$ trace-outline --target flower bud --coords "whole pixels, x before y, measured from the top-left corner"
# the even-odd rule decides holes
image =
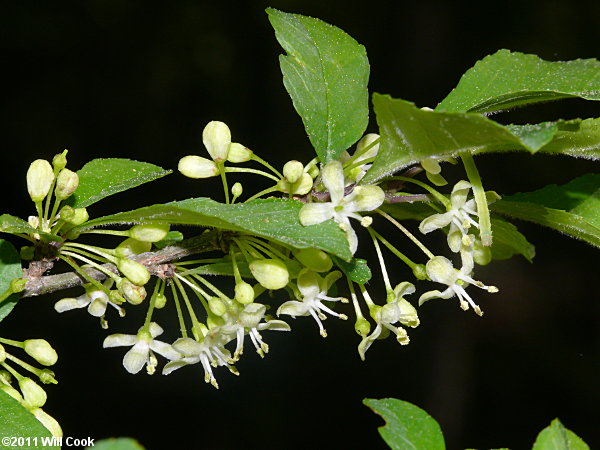
[[[379,186],[373,185],[368,185],[364,186],[358,186],[354,188],[354,193],[356,194],[355,201],[356,204],[355,209],[358,211],[369,211],[378,208],[383,202],[385,198],[385,194]]]
[[[44,405],[46,401],[47,397],[45,390],[29,377],[24,377],[19,380],[19,384],[24,400],[24,405],[27,409],[38,408]]]
[[[128,279],[124,278],[117,283],[117,289],[130,304],[137,305],[143,302],[147,294],[145,288],[142,286],[136,285]]]
[[[243,188],[241,184],[242,183],[236,182],[232,187],[231,191],[234,198],[236,198],[242,195],[243,191]]]
[[[371,328],[371,326],[368,320],[361,316],[358,316],[355,325],[355,332],[361,336],[363,337],[367,336],[370,332]]]
[[[44,426],[47,430],[51,432],[52,436],[59,438],[63,436],[63,432],[58,422],[51,416],[45,412],[40,408],[35,408],[30,411]]]
[[[210,311],[214,314],[218,316],[222,316],[227,312],[227,308],[225,304],[217,297],[212,297],[208,299],[208,304]]]
[[[423,264],[416,264],[413,268],[413,274],[417,279],[421,280],[425,280],[427,279],[427,275],[426,266]]]
[[[305,266],[314,271],[319,272],[327,272],[333,267],[333,263],[329,255],[320,249],[312,248],[305,248],[294,252],[294,256]]]
[[[163,293],[157,293],[154,298],[154,305],[156,309],[162,309],[166,304],[167,298],[165,294]]]
[[[65,149],[62,153],[57,154],[53,157],[52,164],[54,168],[55,171],[58,172],[65,168],[67,164],[67,160],[66,156],[68,152],[69,151]]]
[[[118,270],[134,284],[138,286],[143,286],[148,282],[150,278],[150,274],[147,268],[143,265],[137,262],[130,259],[119,259],[117,264]]]
[[[304,168],[303,164],[299,161],[295,160],[291,160],[286,163],[283,168],[283,174],[289,183],[295,183],[301,178],[303,174]]]
[[[47,196],[54,180],[54,173],[50,164],[47,160],[39,159],[31,163],[26,176],[29,195],[34,202],[40,202]]]
[[[235,284],[235,300],[243,304],[247,304],[252,303],[255,297],[255,293],[253,287],[248,283],[244,281]]]
[[[234,142],[230,144],[228,153],[227,160],[232,163],[241,163],[249,161],[252,158],[253,152],[249,149],[241,144]]]
[[[142,241],[132,238],[128,238],[121,242],[115,249],[115,255],[119,258],[125,258],[129,257],[150,251],[152,245],[151,242]]]
[[[281,289],[287,285],[289,281],[289,274],[285,264],[280,259],[258,259],[251,262],[249,265],[250,270],[256,280],[264,287],[271,290]]]
[[[202,140],[208,152],[214,161],[223,161],[227,159],[230,145],[231,143],[231,134],[229,128],[225,123],[218,121],[210,121],[203,130]]]
[[[307,174],[302,174],[301,178],[295,183],[291,183],[285,179],[280,180],[277,185],[279,190],[285,193],[290,193],[290,189],[293,195],[304,195],[310,192],[312,188],[313,184],[313,179]]]
[[[23,402],[23,398],[20,392],[11,386],[7,384],[0,384],[0,389],[21,403]]]
[[[169,232],[170,226],[169,224],[142,224],[140,225],[135,225],[129,230],[129,234],[131,238],[146,242],[157,242],[165,238]]]
[[[219,171],[214,161],[194,155],[189,155],[180,159],[178,166],[178,169],[184,176],[195,179],[206,178],[212,177],[218,175]]]
[[[24,348],[25,352],[33,358],[39,363],[45,366],[51,366],[57,362],[58,356],[56,352],[52,347],[46,340],[42,339],[29,339],[24,341]]]
[[[87,221],[89,218],[86,208],[73,208],[67,205],[61,208],[59,215],[60,215],[60,219],[64,221],[73,225],[80,225]]]
[[[55,195],[58,200],[63,200],[67,198],[72,195],[77,188],[79,184],[79,176],[74,172],[68,169],[64,168],[58,173],[55,191]]]

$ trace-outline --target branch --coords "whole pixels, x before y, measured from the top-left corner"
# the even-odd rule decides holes
[[[185,240],[176,245],[166,247],[158,251],[144,253],[130,258],[145,265],[152,274],[160,276],[165,271],[164,264],[192,255],[220,249],[221,245],[220,239],[221,233],[217,230],[212,230],[195,237]],[[85,284],[86,280],[74,272],[43,276],[31,276],[27,278],[26,287],[21,297],[33,297]],[[96,280],[101,281],[108,277],[103,272],[86,266],[83,270]],[[118,273],[116,266],[111,263],[102,265],[115,273]]]

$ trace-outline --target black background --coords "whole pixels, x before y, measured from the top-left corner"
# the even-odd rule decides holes
[[[125,349],[101,350],[105,333],[84,310],[57,315],[52,306],[59,297],[25,299],[3,323],[2,336],[17,339],[45,337],[59,350],[58,385],[50,388],[46,410],[60,420],[66,436],[99,438],[124,435],[133,436],[149,449],[178,448],[228,449],[251,448],[385,448],[375,428],[383,422],[360,403],[363,398],[398,397],[423,407],[440,422],[450,448],[530,447],[537,433],[557,416],[592,446],[599,444],[600,358],[597,251],[585,244],[527,224],[519,224],[539,252],[533,265],[519,258],[478,269],[477,277],[501,288],[495,296],[474,292],[486,316],[462,312],[455,300],[429,303],[420,309],[421,327],[410,332],[411,344],[402,348],[391,339],[376,342],[361,363],[355,348],[359,341],[350,324],[328,319],[329,338],[321,339],[311,318],[292,320],[293,333],[264,333],[272,350],[262,362],[249,348],[239,364],[240,378],[218,369],[219,391],[204,383],[200,367],[187,367],[167,376],[127,375],[120,363]],[[434,106],[455,86],[461,74],[480,58],[501,48],[533,53],[550,60],[598,57],[599,2],[531,1],[514,2],[288,1],[222,3],[201,1],[146,2],[145,1],[3,2],[0,13],[2,69],[0,131],[3,161],[0,188],[4,193],[4,212],[25,217],[35,211],[26,194],[24,176],[30,162],[69,149],[69,167],[75,170],[95,157],[127,157],[174,169],[182,155],[203,153],[199,134],[209,120],[227,121],[236,139],[279,166],[290,158],[311,159],[310,143],[282,85],[277,59],[281,52],[263,9],[267,6],[318,17],[343,29],[366,47],[371,65],[370,89],[413,101],[419,106]],[[599,167],[590,161],[516,154],[478,158],[486,187],[507,194],[565,181]],[[144,205],[215,193],[211,181],[193,181],[177,174],[89,208],[92,217]],[[581,101],[565,101],[494,115],[502,123],[599,116],[598,106]],[[131,307],[126,320],[109,317],[112,332],[135,332],[144,314]],[[166,341],[177,337],[172,311],[166,310],[159,322],[168,329]],[[400,270],[391,272],[396,283],[409,276]],[[383,288],[374,280],[370,288],[377,298]],[[261,188],[245,181],[247,193]]]

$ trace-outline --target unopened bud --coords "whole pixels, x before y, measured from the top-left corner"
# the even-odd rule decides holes
[[[358,186],[354,188],[355,198],[356,210],[361,211],[369,211],[378,208],[383,202],[385,198],[385,193],[379,186],[373,185],[367,185],[365,186]]]
[[[304,172],[304,168],[303,164],[299,161],[295,160],[291,160],[286,163],[283,168],[283,174],[289,183],[296,183],[300,179]]]
[[[413,268],[413,273],[416,278],[420,280],[425,280],[428,278],[427,275],[426,266],[423,264],[416,264]]]
[[[63,436],[63,432],[58,422],[51,416],[45,412],[40,408],[33,408],[31,412],[46,429],[51,433],[53,437],[59,438]]]
[[[289,273],[285,264],[280,259],[258,259],[251,262],[249,265],[250,270],[257,281],[264,287],[271,290],[281,289],[287,285],[289,281]]]
[[[283,179],[278,182],[278,189],[282,192],[286,193],[290,193],[290,190],[293,195],[304,195],[310,192],[313,186],[313,179],[309,175],[305,173],[301,177],[297,182],[293,183],[288,182],[286,179]]]
[[[230,144],[228,153],[227,160],[232,163],[241,163],[249,161],[252,158],[253,152],[249,149],[241,144],[234,142]]]
[[[33,358],[39,363],[45,366],[49,366],[53,365],[57,362],[58,356],[56,352],[52,347],[46,340],[42,339],[29,339],[24,341],[24,348],[25,352]]]
[[[0,384],[0,389],[21,403],[23,402],[23,398],[20,392],[11,386],[7,384]]]
[[[45,390],[29,377],[24,377],[19,380],[19,386],[23,396],[25,405],[28,409],[38,408],[44,405],[47,399],[47,396]]]
[[[132,238],[128,238],[121,242],[115,249],[115,255],[119,258],[125,258],[143,253],[150,251],[152,244],[151,242],[142,241]]]
[[[219,172],[217,166],[214,161],[194,155],[189,155],[180,159],[178,166],[178,169],[184,176],[196,179],[212,177],[218,175]]]
[[[367,336],[370,332],[371,328],[371,326],[368,320],[361,316],[358,316],[355,325],[355,329],[356,333],[363,337]]]
[[[117,264],[118,270],[134,284],[138,286],[142,286],[146,284],[150,279],[150,274],[147,268],[143,265],[137,262],[130,259],[120,259]]]
[[[54,180],[54,173],[50,164],[47,160],[39,159],[31,163],[26,176],[29,195],[34,202],[40,202],[47,196]]]
[[[243,188],[241,184],[242,183],[236,182],[232,187],[231,191],[234,198],[236,198],[242,195],[243,191]]]
[[[69,151],[65,149],[62,153],[57,154],[53,157],[52,164],[54,168],[55,171],[58,172],[65,168],[67,164],[67,160],[66,156],[68,152]]]
[[[128,279],[124,278],[117,283],[117,289],[130,304],[137,305],[143,302],[147,294],[145,288],[142,286],[136,285]]]
[[[212,297],[208,299],[208,305],[211,312],[219,317],[224,315],[227,311],[227,308],[225,304],[219,298],[215,297]]]
[[[294,252],[294,256],[305,266],[312,270],[319,272],[328,272],[332,268],[333,264],[331,259],[328,254],[323,251],[319,249],[313,248],[306,248]]]
[[[203,130],[202,140],[208,152],[214,161],[223,161],[227,159],[230,145],[231,143],[231,134],[229,128],[225,123],[218,121],[210,121]]]
[[[154,297],[154,307],[157,309],[162,309],[166,304],[167,298],[165,294],[163,293],[157,293]]]
[[[129,234],[131,238],[146,242],[157,242],[165,238],[169,232],[170,226],[169,224],[142,224],[140,225],[135,225],[129,230]]]
[[[252,303],[255,297],[255,293],[253,287],[248,283],[244,281],[235,284],[235,300],[243,304],[247,304]]]
[[[86,222],[89,218],[86,208],[73,208],[67,205],[60,209],[60,219],[66,222],[75,226],[80,225]]]
[[[72,195],[77,188],[79,184],[79,176],[74,172],[68,169],[64,168],[58,173],[55,191],[55,195],[58,200],[63,200],[67,198]]]

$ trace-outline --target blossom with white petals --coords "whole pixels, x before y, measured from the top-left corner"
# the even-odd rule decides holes
[[[413,328],[418,326],[420,322],[415,308],[402,296],[414,293],[415,289],[414,285],[408,282],[402,282],[394,288],[392,300],[382,306],[376,305],[370,306],[370,315],[376,322],[376,327],[371,334],[363,338],[358,347],[358,349],[361,359],[365,361],[365,354],[375,340],[388,330],[394,333],[399,343],[405,345],[409,343],[409,338],[407,332],[402,327],[392,325],[397,322]]]
[[[109,304],[118,310],[120,317],[124,317],[124,310],[114,303],[110,301],[108,295],[102,290],[93,288],[86,290],[86,293],[76,298],[65,298],[58,301],[55,305],[55,310],[60,313],[74,309],[87,307],[89,314],[96,317],[100,317],[104,315]]]
[[[320,330],[320,334],[324,337],[328,336],[321,321],[327,319],[323,311],[333,316],[338,317],[343,320],[347,319],[347,315],[337,313],[323,304],[322,301],[344,301],[343,299],[326,296],[327,292],[332,285],[342,275],[338,270],[330,273],[323,279],[317,273],[307,269],[303,269],[298,276],[298,288],[302,297],[301,301],[287,301],[280,306],[277,311],[277,315],[287,314],[293,317],[311,315],[317,323]]]
[[[332,161],[323,168],[321,174],[323,183],[329,192],[331,201],[320,203],[308,203],[303,206],[300,212],[300,222],[306,226],[320,223],[330,219],[335,220],[346,233],[349,243],[351,252],[355,254],[358,244],[358,239],[350,224],[350,218],[362,221],[363,217],[357,213],[363,211],[371,211],[377,208],[383,203],[385,195],[382,189],[376,185],[355,186],[351,193],[345,196],[345,182],[342,164],[338,161]]]
[[[153,352],[155,352],[168,359],[173,360],[183,356],[170,345],[153,339],[163,333],[163,329],[155,322],[151,322],[148,329],[141,327],[137,335],[119,334],[114,334],[105,338],[103,345],[104,348],[123,346],[133,346],[125,355],[123,359],[123,364],[125,368],[129,373],[134,374],[138,373],[144,366],[147,366],[147,371],[150,376],[156,371],[157,359]]]
[[[440,298],[447,299],[457,296],[460,302],[460,305],[463,310],[467,310],[470,305],[477,314],[481,316],[483,314],[479,306],[474,302],[465,289],[470,283],[491,293],[499,292],[495,286],[486,286],[482,282],[474,280],[471,275],[474,265],[472,247],[470,248],[465,248],[461,249],[461,254],[462,266],[460,270],[454,268],[452,262],[443,256],[436,256],[428,261],[426,268],[427,274],[431,280],[448,286],[443,292],[436,290],[427,292],[421,295],[419,301],[419,305],[433,298]],[[469,237],[474,240],[473,236]]]
[[[219,329],[221,327],[216,327],[215,329],[208,331],[200,342],[190,338],[181,338],[176,341],[172,345],[174,349],[184,356],[173,360],[165,365],[162,372],[166,376],[175,370],[187,365],[201,363],[205,373],[205,382],[210,383],[217,389],[219,387],[211,367],[227,366],[231,372],[237,375],[239,374],[234,366],[230,365],[231,355],[229,351],[223,346],[227,343]]]

